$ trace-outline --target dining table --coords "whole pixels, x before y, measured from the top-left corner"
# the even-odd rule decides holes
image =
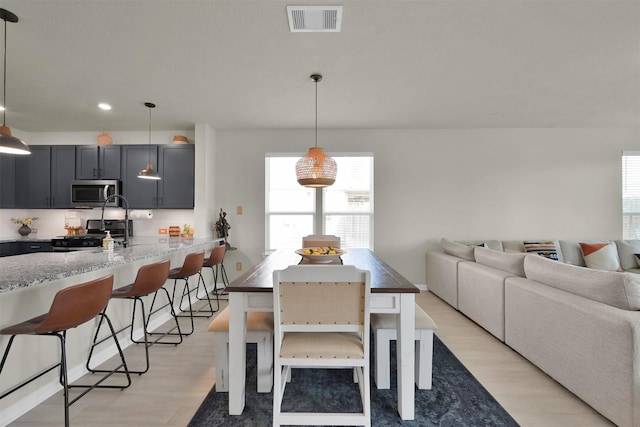
[[[415,295],[420,292],[417,287],[386,263],[371,250],[363,248],[348,248],[339,258],[327,264],[337,264],[352,265],[371,272],[371,285],[370,308],[371,313],[388,313],[397,315],[397,350],[396,354],[398,414],[402,420],[413,420],[415,416],[415,345]],[[246,371],[246,313],[253,311],[273,311],[273,271],[282,270],[292,265],[305,264],[310,262],[296,253],[294,249],[278,249],[229,284],[225,289],[229,296],[229,415],[242,415],[245,405]]]

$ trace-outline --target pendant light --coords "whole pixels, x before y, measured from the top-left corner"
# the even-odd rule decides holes
[[[3,122],[1,127],[0,125],[0,153],[25,155],[32,154],[27,144],[23,141],[13,136],[12,137],[11,129],[7,126],[5,121],[6,111],[6,70],[7,22],[18,23],[18,17],[10,11],[0,8],[0,17],[4,22],[4,45],[3,68]]]
[[[308,153],[296,162],[296,174],[298,183],[306,187],[315,188],[321,188],[329,186],[335,182],[337,171],[337,166],[335,160],[325,154],[322,148],[317,146],[318,132],[318,105],[317,86],[318,82],[322,80],[322,76],[318,74],[314,74],[309,77],[315,82],[315,146],[310,148]]]
[[[145,169],[141,170],[138,174],[138,178],[160,180],[161,178],[157,171],[153,169],[153,166],[151,162],[151,109],[155,108],[155,104],[149,102],[145,102],[144,105],[149,108],[149,161]]]

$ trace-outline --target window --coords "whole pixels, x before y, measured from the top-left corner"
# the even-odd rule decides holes
[[[284,155],[279,153],[266,155],[265,162],[265,249],[270,251],[280,248],[299,248],[303,237],[312,234],[332,234],[341,237],[341,248],[362,247],[373,249],[373,221],[374,217],[373,180],[373,157],[370,153],[331,155],[337,163],[338,173],[336,181],[332,186],[322,189],[313,189],[300,186],[297,182],[295,174],[295,165],[301,154]]]
[[[624,151],[622,157],[622,189],[623,239],[640,239],[640,151]]]

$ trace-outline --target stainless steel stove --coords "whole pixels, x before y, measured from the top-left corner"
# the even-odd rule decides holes
[[[87,234],[75,236],[63,236],[52,239],[53,252],[64,252],[84,250],[94,250],[102,247],[102,242],[108,230],[115,239],[123,238],[125,231],[125,220],[104,220],[105,230],[100,230],[102,224],[100,220],[87,220]],[[133,227],[132,220],[129,220],[129,236],[133,236]]]
[[[74,236],[65,236],[52,239],[53,252],[64,252],[84,250],[92,250],[101,247],[104,235],[86,234],[88,235]]]

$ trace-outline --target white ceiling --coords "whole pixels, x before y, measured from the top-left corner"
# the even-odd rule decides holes
[[[18,15],[20,22],[8,24],[7,125],[27,131],[116,131],[148,129],[148,111],[143,104],[146,100],[158,104],[153,113],[153,129],[191,129],[195,123],[207,123],[216,129],[257,129],[312,128],[314,124],[314,86],[308,75],[319,72],[325,77],[318,87],[318,119],[320,128],[395,128],[640,127],[640,1],[510,0],[382,1],[370,0],[330,2],[344,6],[341,33],[289,33],[286,5],[319,5],[327,1],[161,0],[2,0],[0,6]],[[100,100],[114,105],[108,114],[96,109]]]

